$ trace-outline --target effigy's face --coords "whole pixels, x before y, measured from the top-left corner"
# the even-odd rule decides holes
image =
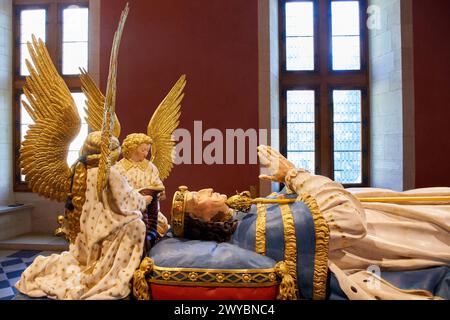
[[[139,145],[133,152],[131,157],[133,161],[139,162],[144,161],[148,157],[150,150],[151,146],[148,144],[142,143],[144,144]]]
[[[226,204],[227,196],[223,194],[219,194],[212,189],[204,189],[197,192],[188,192],[186,196],[186,212],[188,212],[194,217],[202,220],[206,222],[212,221],[210,219],[219,213],[226,213],[229,211],[229,207]]]

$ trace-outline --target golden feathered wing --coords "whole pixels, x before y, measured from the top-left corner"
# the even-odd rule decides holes
[[[183,91],[186,84],[186,76],[183,74],[165,98],[158,107],[150,120],[147,131],[147,135],[150,136],[153,141],[152,146],[152,156],[151,160],[157,168],[158,168],[161,180],[165,180],[169,175],[173,167],[173,164],[175,152],[175,143],[172,137],[173,133],[178,127],[180,119],[180,115],[181,103],[184,97]]]
[[[80,69],[80,77],[83,91],[87,98],[85,111],[86,113],[86,120],[88,124],[92,131],[102,131],[102,124],[104,115],[105,97],[94,81],[85,69]],[[121,132],[120,122],[115,114],[115,123],[113,131],[113,135],[118,138]]]
[[[67,163],[67,155],[70,144],[79,133],[81,125],[75,102],[65,82],[59,75],[42,40],[38,40],[33,36],[32,43],[28,43],[28,47],[34,66],[27,60],[26,64],[30,73],[26,80],[26,84],[24,88],[24,93],[29,103],[23,101],[24,106],[34,122],[26,134],[20,152],[20,165],[26,180],[33,192],[50,199],[62,202],[66,201],[70,188],[71,171]]]
[[[102,200],[103,189],[107,188],[111,165],[112,139],[115,121],[116,86],[118,63],[118,57],[121,39],[126,20],[129,13],[129,5],[128,3],[123,11],[120,19],[119,26],[115,34],[111,54],[108,80],[103,112],[101,144],[101,156],[99,162],[97,182],[97,194],[100,201]]]

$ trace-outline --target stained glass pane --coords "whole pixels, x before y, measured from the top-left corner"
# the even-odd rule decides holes
[[[88,46],[87,42],[73,42],[69,43],[63,43],[63,74],[67,75],[74,74],[79,74],[79,68],[83,68],[87,70],[88,66]]]
[[[20,67],[20,74],[23,76],[28,76],[29,74],[28,70],[25,64],[25,59],[31,60],[29,56],[28,49],[26,43],[32,40],[33,33],[37,39],[42,39],[45,43],[46,39],[46,9],[34,9],[32,10],[22,10],[20,13],[20,58],[21,62]]]
[[[360,40],[359,36],[340,36],[336,37],[333,37],[332,41],[333,43],[333,70],[359,70],[361,66],[360,63]]]
[[[288,37],[301,36],[314,36],[314,26],[313,3],[311,2],[287,2],[286,5],[286,34]]]
[[[332,44],[333,70],[359,70],[361,67],[360,40],[360,20],[359,1],[332,1]]]
[[[286,69],[292,71],[296,70],[300,71],[309,71],[314,70],[314,4],[310,1],[303,1],[301,2],[290,2],[286,3]]]
[[[333,106],[334,112],[333,116],[334,126],[334,179],[339,182],[345,184],[355,184],[362,183],[362,153],[361,94],[361,90],[333,90]]]
[[[315,174],[315,92],[311,90],[292,90],[287,92],[287,139],[288,159],[294,163],[297,167],[305,169]]]
[[[63,10],[63,74],[67,75],[74,74],[78,74],[80,67],[87,69],[88,65],[88,19],[89,13],[88,8],[82,8],[75,6],[71,6]]]
[[[286,39],[286,52],[287,56],[286,63],[286,69],[292,71],[296,70],[299,71],[310,71],[314,70],[314,41],[313,37],[291,37]]]
[[[345,36],[354,35],[359,36],[360,32],[360,24],[359,1],[332,1],[332,26],[333,36]]]
[[[21,124],[23,125],[27,124],[25,125],[33,124],[34,122],[24,107],[22,101],[28,102],[28,101],[25,95],[23,93],[20,97],[21,113],[20,111],[21,120]]]
[[[87,42],[88,40],[88,8],[84,8],[70,7],[63,11],[63,34],[64,42],[74,42],[72,41],[80,42],[78,41]]]

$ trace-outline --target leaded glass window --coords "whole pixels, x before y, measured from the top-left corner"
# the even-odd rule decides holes
[[[327,176],[347,186],[369,186],[369,122],[370,108],[367,93],[369,87],[367,27],[364,22],[367,18],[367,0],[279,0],[280,20],[280,116],[281,120],[280,149],[296,166],[317,174]]]

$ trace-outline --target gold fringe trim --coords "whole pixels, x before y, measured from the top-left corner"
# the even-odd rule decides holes
[[[67,212],[67,216],[69,220],[69,229],[68,227],[69,234],[69,238],[71,243],[75,243],[76,238],[80,230],[80,219],[85,201],[86,201],[87,179],[87,174],[88,174],[86,166],[79,162],[75,169],[75,174],[73,184],[73,197],[72,201],[75,208],[73,212]]]
[[[138,300],[150,300],[150,293],[148,284],[146,278],[153,270],[154,264],[153,260],[147,257],[148,258],[144,258],[140,265],[139,269],[134,272],[133,279],[133,296]]]
[[[279,293],[276,300],[297,300],[296,289],[296,282],[294,278],[290,274],[288,266],[285,262],[279,262],[275,267],[276,272],[278,276],[282,279],[279,288]]]
[[[67,195],[72,198],[72,203],[74,207],[73,211],[66,209],[65,210],[64,216],[58,216],[57,222],[61,225],[55,232],[55,236],[63,236],[72,244],[74,244],[78,234],[80,231],[80,219],[86,198],[87,182],[86,184],[87,176],[87,168],[83,163],[79,162],[72,168],[74,172],[72,192]]]
[[[266,206],[263,204],[257,204],[257,210],[256,231],[256,253],[258,253],[262,255],[266,255]]]
[[[289,272],[295,283],[295,288],[297,288],[297,243],[295,229],[295,225],[293,215],[289,205],[285,204],[286,205],[280,205],[280,208],[282,215],[284,229],[285,257],[284,263],[285,263]],[[295,300],[299,296],[295,293]]]
[[[316,200],[310,195],[301,195],[298,199],[306,204],[311,212],[315,226],[315,259],[313,281],[313,300],[324,300],[326,297],[326,285],[328,273],[328,263],[329,241],[330,230],[328,225],[320,210]]]

